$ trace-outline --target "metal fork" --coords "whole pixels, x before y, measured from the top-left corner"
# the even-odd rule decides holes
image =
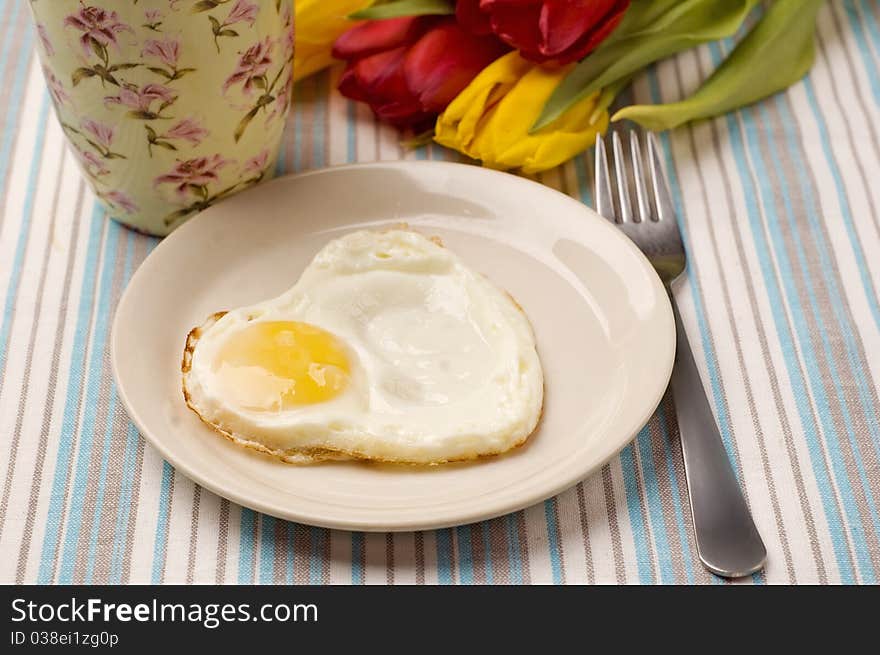
[[[595,183],[597,212],[617,225],[647,256],[669,292],[677,332],[675,361],[671,382],[678,422],[697,548],[700,559],[708,570],[720,576],[732,578],[746,576],[762,568],[766,558],[766,549],[755,526],[727,456],[703,386],[675,299],[675,287],[686,271],[686,258],[659,155],[660,150],[655,135],[647,133],[647,166],[637,131],[629,131],[628,157],[619,133],[615,131],[610,136],[616,194],[612,195],[612,176],[609,171],[605,142],[599,138],[596,143]],[[635,193],[630,192],[630,181]]]

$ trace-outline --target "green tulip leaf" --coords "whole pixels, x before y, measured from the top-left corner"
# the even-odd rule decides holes
[[[446,15],[453,14],[455,10],[454,4],[446,0],[396,0],[394,1],[372,6],[353,13],[347,16],[351,19],[361,20],[366,19],[383,19],[407,16],[432,15]]]
[[[703,43],[729,37],[735,33],[759,0],[633,0],[621,23],[600,46],[572,69],[550,96],[532,130],[538,130],[552,122],[572,106],[595,91],[626,78],[656,61]]]
[[[614,115],[612,120],[630,119],[651,130],[670,129],[693,120],[716,116],[750,104],[786,88],[804,76],[812,65],[815,54],[815,34],[817,13],[825,0],[775,0],[757,24],[704,83],[688,98],[678,102],[658,105],[635,105],[623,108]]]

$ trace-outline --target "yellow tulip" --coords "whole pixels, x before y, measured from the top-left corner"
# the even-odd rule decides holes
[[[573,65],[553,69],[545,68],[524,59],[516,52],[511,52],[489,65],[452,101],[436,122],[434,141],[482,161],[485,166],[500,169],[516,169],[528,174],[536,173],[556,166],[583,151],[595,142],[597,134],[604,132],[608,124],[608,112],[599,104],[600,94],[596,93],[579,102],[541,130],[529,133],[549,96]]]
[[[327,67],[334,62],[331,51],[334,42],[344,32],[358,23],[347,19],[348,15],[371,4],[371,0],[295,0],[295,33],[294,80],[299,80]]]

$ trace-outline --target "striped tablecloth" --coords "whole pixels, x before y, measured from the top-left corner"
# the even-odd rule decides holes
[[[0,506],[0,582],[307,583],[712,583],[696,558],[675,421],[668,398],[635,441],[599,473],[557,497],[521,512],[474,525],[425,533],[363,534],[318,529],[274,519],[227,502],[181,476],[139,437],[115,394],[108,358],[108,334],[115,306],[129,278],[157,242],[108,222],[80,175],[55,120],[34,51],[34,35],[25,0],[0,0]],[[880,574],[880,104],[880,4],[874,0],[831,0],[821,15],[816,66],[808,78],[777,97],[740,112],[662,137],[691,263],[689,287],[681,294],[682,309],[729,453],[769,551],[768,568],[748,581],[756,583],[876,583]],[[335,71],[300,83],[279,167],[290,173],[350,161],[456,157],[439,147],[403,151],[395,133],[334,92]],[[694,86],[716,63],[728,45],[689,52],[637,79],[632,92],[636,100],[672,99]],[[589,153],[539,179],[591,204]]]

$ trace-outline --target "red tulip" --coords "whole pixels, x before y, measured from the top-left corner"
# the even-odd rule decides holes
[[[631,0],[457,0],[456,15],[460,24],[476,35],[494,34],[521,53],[523,57],[538,62],[553,61],[564,64],[581,59],[599,45],[617,27]]]
[[[335,42],[333,56],[347,61],[347,65],[340,79],[339,90],[349,98],[368,103],[379,118],[399,127],[427,128],[459,92],[484,68],[508,49],[500,40],[490,35],[474,35],[464,29],[452,17],[411,16],[381,20],[367,21],[347,31]]]

